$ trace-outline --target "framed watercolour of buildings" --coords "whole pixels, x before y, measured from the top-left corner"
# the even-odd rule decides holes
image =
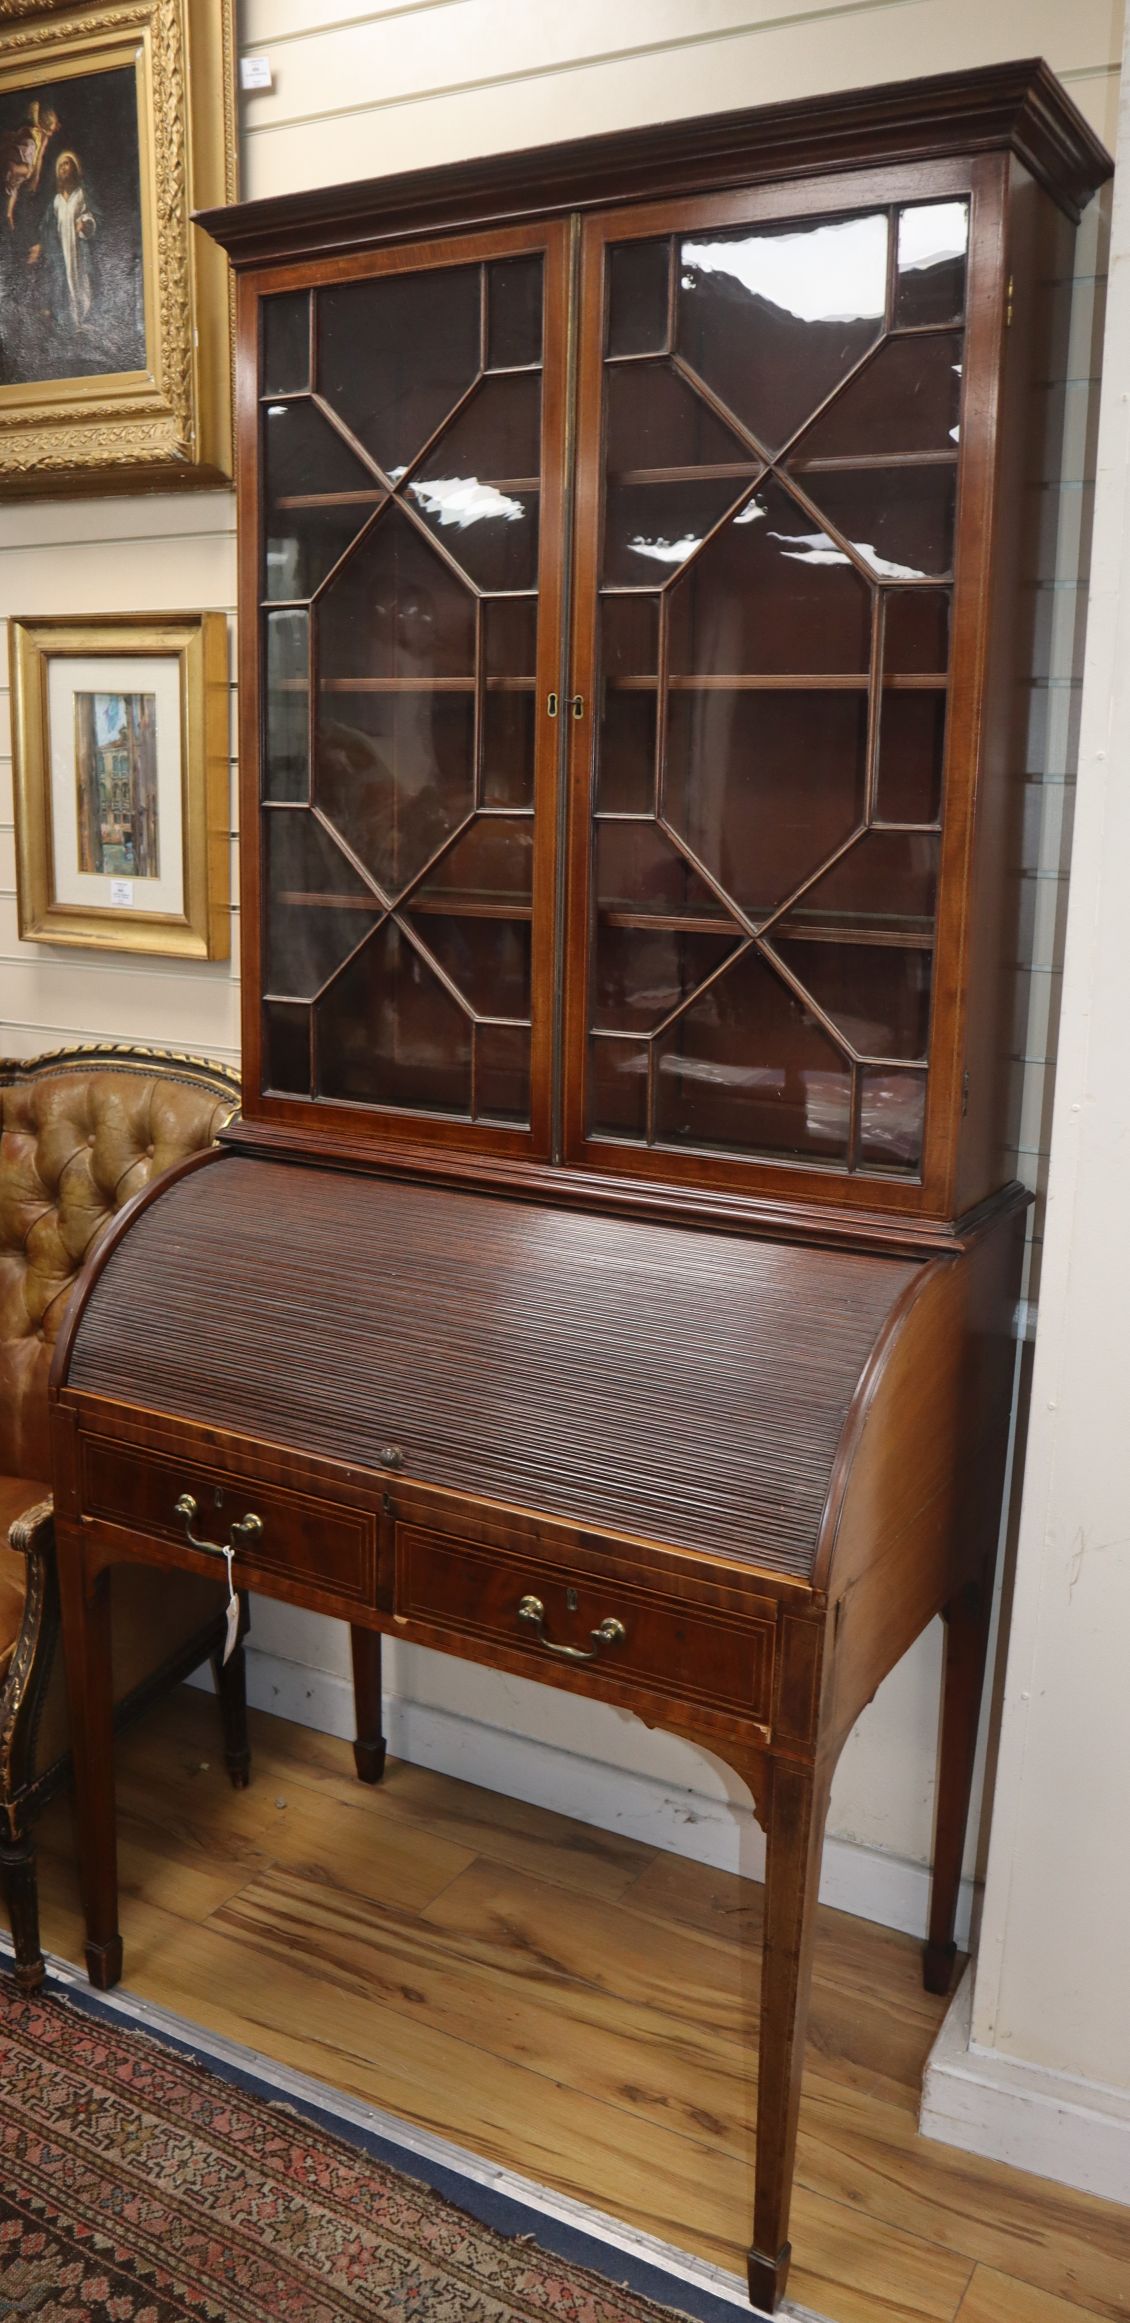
[[[229,951],[228,676],[227,626],[221,613],[10,622],[19,925],[22,938],[201,959],[226,957]]]

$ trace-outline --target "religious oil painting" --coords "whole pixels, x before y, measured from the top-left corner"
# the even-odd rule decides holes
[[[80,871],[143,879],[159,876],[156,697],[153,693],[102,693],[75,691],[78,858]]]
[[[146,354],[137,86],[134,71],[125,67],[0,92],[0,381],[15,384],[143,371]]]
[[[236,195],[233,0],[0,0],[0,497],[226,482],[231,477],[230,278],[223,251],[192,225],[191,208],[228,203]]]
[[[206,959],[227,957],[230,946],[230,710],[227,623],[219,612],[10,621],[18,914],[22,939]]]

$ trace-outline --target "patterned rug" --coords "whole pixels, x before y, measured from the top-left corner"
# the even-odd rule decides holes
[[[0,2316],[44,2323],[498,2323],[672,2323],[671,2311],[521,2239],[503,2237],[435,2193],[287,2109],[253,2096],[163,2045],[47,1994],[27,2000],[0,1974]]]

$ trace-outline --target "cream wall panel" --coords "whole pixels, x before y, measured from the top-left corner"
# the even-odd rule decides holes
[[[1112,185],[1108,183],[1097,205],[1089,206],[1078,226],[1073,273],[1108,272],[1111,234]],[[1106,69],[1113,78],[1121,79],[1121,9],[1116,4],[1111,11],[1111,45]],[[1117,136],[1108,149],[1111,159],[1116,158]],[[1101,338],[1096,342],[1096,355],[1102,360],[1103,342]]]
[[[1094,515],[1094,489],[1093,480],[1066,480],[1059,488],[1049,488],[1044,495],[1038,568],[1039,578],[1049,580],[1064,576],[1079,576],[1087,551]]]
[[[1049,1095],[1049,1070],[1037,1052],[1026,1061],[1018,1139],[1018,1149],[1021,1156],[1020,1174],[1028,1184],[1034,1183],[1040,1163],[1045,1159],[1050,1125],[1046,1118]]]
[[[244,40],[269,52],[274,78],[273,90],[248,96],[248,126],[254,128],[259,109],[269,107],[271,121],[312,123],[321,118],[489,84],[687,49],[698,52],[773,24],[801,25],[812,10],[794,1],[781,7],[752,0],[699,0],[692,24],[681,0],[578,0],[571,5],[545,0],[532,7],[523,0],[459,0],[457,5],[306,27],[300,38],[282,39],[270,30],[257,40],[248,30]],[[346,77],[360,68],[364,83]]]
[[[436,38],[442,41],[446,24],[453,10],[475,4],[477,0],[331,0],[319,11],[307,0],[243,0],[240,16],[242,52],[268,50],[273,54],[278,42],[320,37],[328,21],[347,27],[381,24],[387,19],[407,19],[426,16],[436,25]]]
[[[54,1030],[64,1026],[78,1038],[138,1040],[196,1051],[219,1049],[231,1054],[238,1046],[238,993],[223,963],[199,967],[195,974],[159,970],[156,963],[147,963],[143,974],[125,963],[114,967],[97,956],[79,962],[43,947],[43,956],[30,960],[12,958],[10,941],[0,950],[0,970],[5,996],[5,1021]],[[11,934],[10,905],[0,905],[0,919]]]
[[[1069,2128],[1087,2102],[1122,2125],[1120,2183],[1105,2190],[1130,2195],[1130,2016],[1126,2004],[1126,1965],[1130,1952],[1130,1858],[1124,1842],[1130,1722],[1125,1643],[1130,1630],[1130,1475],[1126,1423],[1126,1334],[1130,1273],[1125,1196],[1130,1117],[1125,998],[1130,980],[1130,801],[1125,776],[1130,720],[1130,207],[1121,176],[1115,203],[1107,364],[1101,423],[1090,630],[1085,662],[1072,892],[1068,914],[1060,1064],[1055,1099],[1041,1303],[992,1839],[966,2076],[993,2095],[1011,2087],[1005,2067],[1017,2061],[1068,2076],[1053,2093],[1061,2109],[1057,2175],[1086,2184],[1074,2171],[1089,2150]],[[996,2105],[993,2134],[962,2138],[980,2151],[1001,2152],[1000,2130],[1015,2122]],[[1129,101],[1120,126],[1119,167],[1130,169]],[[1023,2163],[1026,2141],[1017,2134],[1010,2149]]]
[[[1083,485],[1094,478],[1098,404],[1092,379],[1066,380],[1053,399],[1053,419],[1062,429],[1064,483]]]
[[[392,106],[401,101],[543,74],[691,52],[696,71],[703,70],[710,51],[747,38],[798,43],[821,26],[841,69],[851,56],[856,80],[861,56],[873,73],[875,40],[888,48],[885,78],[899,71],[912,43],[919,70],[932,69],[928,49],[967,53],[975,40],[993,57],[1046,53],[1062,75],[1089,77],[1115,71],[1116,7],[1111,0],[1080,0],[1069,10],[1058,0],[961,0],[873,0],[863,6],[815,7],[803,0],[702,0],[691,14],[683,0],[543,0],[452,0],[445,6],[341,14],[327,24],[314,17],[290,33],[276,0],[247,11],[243,48],[268,51],[275,81],[272,91],[247,94],[247,125],[254,133],[263,117],[278,125]]]
[[[1073,677],[1079,650],[1079,631],[1085,616],[1085,607],[1081,606],[1077,586],[1064,580],[1042,583],[1037,593],[1034,669],[1045,679]]]
[[[53,1026],[40,1019],[30,1025],[5,1018],[2,1024],[3,1040],[2,1052],[5,1058],[25,1063],[62,1049],[117,1039],[146,1043],[139,1033],[124,1035],[95,1034],[72,1024]],[[191,1053],[238,1070],[238,1048],[228,1043],[203,1038],[197,1043],[182,1041],[177,1045],[177,1053]],[[175,1045],[168,1036],[151,1044],[160,1048],[171,1048]]]
[[[1086,72],[1065,71],[1063,77],[1076,104],[1110,151],[1114,147],[1117,131],[1119,96],[1119,78],[1117,68],[1107,67],[1099,70]]]
[[[1025,863],[1035,869],[1058,874],[1065,870],[1069,859],[1074,807],[1074,789],[1063,783],[1029,783],[1024,850]]]
[[[0,554],[43,546],[69,548],[72,543],[147,539],[158,554],[164,542],[207,536],[235,537],[234,495],[227,489],[221,491],[100,499],[16,500],[0,505]]]
[[[531,9],[517,0],[466,0],[459,7],[346,26],[295,42],[293,78],[288,70],[288,44],[269,43],[277,86],[247,100],[244,145],[246,189],[255,196],[326,182],[326,140],[332,134],[332,177],[347,179],[740,104],[788,99],[798,95],[1043,53],[1069,81],[1076,100],[1102,134],[1114,128],[1112,0],[1092,0],[1073,8],[1048,0],[880,0],[878,5],[798,11],[733,7],[723,0],[696,9],[628,0],[606,8],[587,0],[571,8]]]
[[[1075,687],[1045,687],[1033,688],[1029,713],[1028,770],[1049,784],[1058,781],[1074,781],[1078,749],[1079,690]]]
[[[1022,884],[1021,902],[1020,955],[1030,959],[1035,969],[1055,968],[1062,956],[1062,930],[1059,926],[1066,883],[1063,875],[1053,872],[1046,874],[1028,874]]]
[[[1096,262],[1079,249],[1065,375],[1068,379],[1097,378],[1101,367],[1101,345],[1105,314],[1106,274],[1095,271]],[[1102,216],[1104,206],[1097,203],[1092,205],[1081,225],[1078,238],[1081,245],[1090,216]]]
[[[574,9],[566,0],[537,0],[536,6],[523,6],[522,0],[340,0],[330,0],[321,12],[307,0],[245,0],[241,15],[242,51],[269,51],[272,58],[284,54],[291,42],[308,43],[339,31],[349,38],[411,39],[413,27],[419,25],[439,55],[445,54],[454,36],[472,56],[523,29],[535,40],[555,46],[573,22],[579,29],[568,53],[583,55],[596,39],[602,51],[623,45],[629,25],[644,40],[671,38],[696,39],[695,22],[701,22],[704,37],[715,22],[760,23],[768,19],[792,22],[814,14],[813,0],[747,0],[727,7],[711,0],[696,13],[682,0],[611,0],[602,12],[586,0]],[[867,10],[905,5],[907,0],[863,0]]]
[[[162,543],[140,529],[134,536],[112,540],[79,539],[64,547],[40,543],[0,554],[0,604],[6,616],[27,618],[58,613],[89,614],[191,609],[232,609],[235,598],[235,555],[233,535],[205,531]]]
[[[689,51],[695,76],[725,70],[730,51],[773,41],[773,53],[810,39],[818,26],[826,25],[839,85],[848,85],[862,46],[852,42],[850,20],[866,13],[875,31],[880,17],[896,58],[936,34],[935,20],[946,10],[935,46],[951,52],[950,29],[967,46],[974,19],[988,58],[1032,52],[1032,46],[1055,47],[1057,70],[1074,78],[1101,77],[1108,69],[1106,0],[1088,0],[1073,11],[1006,0],[978,11],[971,0],[878,0],[867,10],[749,5],[749,0],[701,0],[691,28],[682,5],[656,6],[653,0],[580,0],[572,7],[527,6],[523,0],[494,0],[489,10],[466,3],[443,12],[403,16],[392,22],[332,27],[292,42],[269,41],[274,90],[249,97],[249,126],[257,130],[260,112],[274,126],[315,121],[455,92],[504,87],[527,78],[662,60],[665,68]],[[359,86],[376,95],[355,96]]]

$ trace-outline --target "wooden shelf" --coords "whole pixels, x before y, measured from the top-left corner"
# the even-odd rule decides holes
[[[376,506],[390,497],[382,486],[362,489],[357,488],[336,492],[320,492],[284,495],[268,503],[268,513],[309,509],[319,507]]]
[[[640,931],[684,933],[731,937],[735,940],[746,940],[745,930],[729,915],[686,912],[659,913],[636,910],[625,907],[607,907],[597,904],[598,918],[604,926]]]
[[[732,479],[738,482],[752,483],[766,472],[766,464],[751,452],[744,461],[692,463],[668,466],[648,466],[607,470],[607,480],[610,486],[644,486]]]
[[[479,895],[454,891],[450,894],[412,897],[402,908],[410,915],[426,915],[503,921],[528,922],[532,920],[532,901]]]
[[[666,681],[670,692],[724,691],[800,691],[867,692],[871,681],[868,673],[751,673],[671,674]],[[936,691],[945,689],[950,682],[946,673],[893,673],[882,678],[883,691]],[[659,677],[646,674],[632,674],[604,679],[610,691],[651,691],[660,685]]]
[[[956,467],[960,448],[955,444],[950,447],[903,453],[866,453],[806,456],[801,452],[785,461],[783,473],[850,472],[914,470],[926,467]]]
[[[529,922],[532,918],[532,901],[478,895],[453,890],[450,895],[416,896],[395,907],[409,916],[435,916],[517,922]],[[272,899],[277,906],[368,912],[379,918],[391,909],[376,895],[345,895],[329,892],[280,890]]]
[[[666,681],[670,692],[817,691],[866,693],[870,684],[868,672],[852,673],[720,673],[670,676]],[[490,677],[478,682],[473,676],[447,677],[357,677],[319,680],[318,693],[474,693],[479,684],[488,693],[534,693],[538,682],[535,677]],[[950,682],[945,673],[895,673],[882,678],[883,691],[944,691]],[[655,691],[661,682],[656,675],[632,674],[604,679],[609,691]],[[268,690],[273,693],[309,693],[309,679],[294,677],[277,680]]]
[[[375,506],[384,501],[401,496],[397,486],[391,493],[378,483],[370,487],[333,492],[327,491],[284,495],[268,502],[268,512],[352,506]],[[533,492],[540,489],[540,476],[470,479],[482,489],[495,490],[500,493]],[[419,481],[427,488],[428,479],[412,479],[413,483]],[[411,482],[405,489],[412,490]],[[691,474],[703,472],[691,470]]]
[[[365,911],[377,918],[386,914],[388,908],[375,893],[365,895],[285,890],[270,896],[270,901],[276,905],[291,908],[320,908],[335,911],[352,912]]]
[[[873,925],[845,923],[831,924],[796,920],[787,926],[783,924],[768,932],[766,940],[771,944],[778,942],[797,942],[864,946],[870,948],[883,947],[931,952],[935,942],[934,930],[928,927],[877,923]]]
[[[771,473],[770,465],[751,453],[745,461],[689,463],[665,466],[656,465],[607,470],[607,482],[612,487],[645,487],[655,485],[717,481],[753,482]],[[805,456],[801,451],[780,464],[780,473],[786,476],[791,472],[823,472],[916,469],[927,466],[957,466],[958,445],[950,447],[905,453],[865,453]]]
[[[407,677],[360,677],[320,679],[318,693],[424,693],[464,693],[473,695],[480,685],[486,692],[533,693],[538,682],[534,677],[488,677],[481,681],[470,676]],[[275,693],[309,693],[310,685],[307,677],[283,678],[267,689]]]
[[[766,942],[805,942],[932,951],[934,943],[934,931],[921,925],[873,924],[795,920],[766,931]],[[698,912],[653,912],[635,908],[597,905],[598,917],[603,926],[643,932],[682,933],[733,937],[735,941],[747,940],[741,924],[727,915]],[[771,912],[762,908],[747,915],[754,923],[769,921]]]

